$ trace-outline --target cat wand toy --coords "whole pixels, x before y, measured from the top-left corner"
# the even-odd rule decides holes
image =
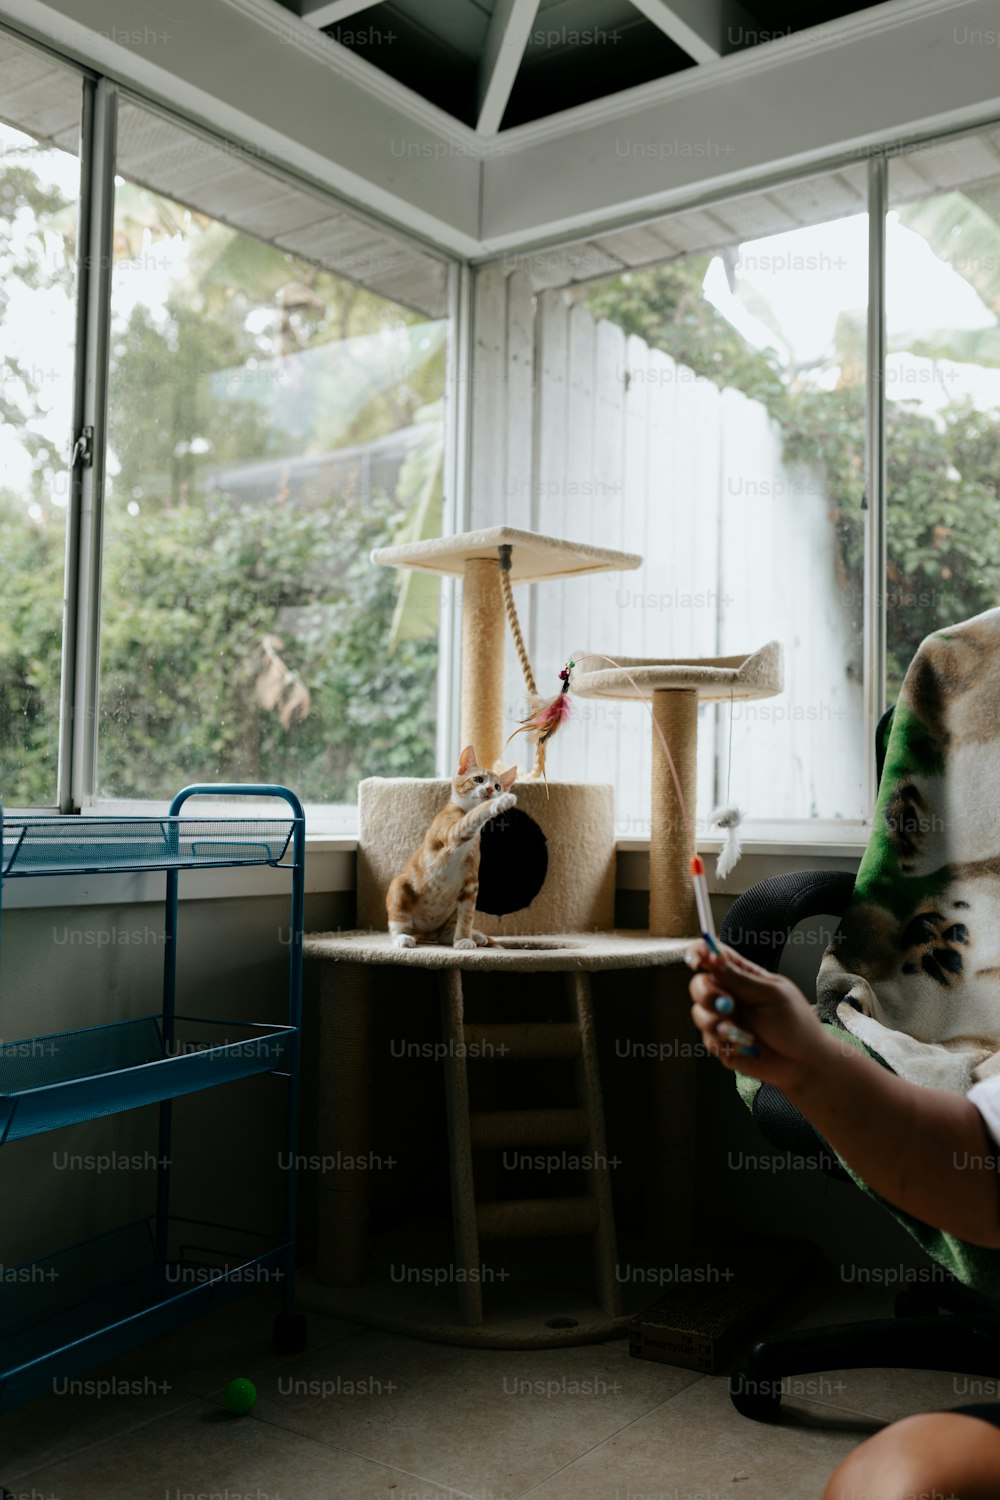
[[[680,782],[669,746],[646,698],[629,672],[611,658],[599,653],[583,652],[575,656],[605,661],[622,672],[646,706],[661,744],[674,785],[682,818],[691,847],[690,871],[701,933],[713,954],[721,954],[712,916],[704,862],[699,854]],[[569,659],[559,674],[562,685],[556,697],[530,714],[515,733],[526,733],[543,747],[570,716],[569,686],[576,659]],[[742,1055],[760,1055],[753,1034],[725,1019],[717,1027],[720,1036],[739,1048]],[[714,1007],[723,1015],[729,1015],[735,1007],[730,996],[717,996]],[[732,820],[722,820],[727,832],[734,825]]]

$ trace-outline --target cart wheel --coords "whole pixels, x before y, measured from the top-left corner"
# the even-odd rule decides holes
[[[759,1422],[774,1422],[778,1416],[781,1404],[781,1379],[763,1377],[745,1366],[732,1371],[729,1382],[729,1393],[733,1405],[740,1415]]]
[[[296,1354],[302,1352],[306,1346],[307,1338],[307,1326],[305,1317],[301,1314],[280,1314],[275,1318],[272,1334],[272,1343],[275,1352],[281,1354]]]

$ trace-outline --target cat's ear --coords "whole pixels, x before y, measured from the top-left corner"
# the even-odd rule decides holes
[[[475,751],[473,745],[468,745],[462,751],[459,758],[458,768],[459,774],[466,775],[472,766],[477,764]]]
[[[506,771],[498,774],[498,777],[502,791],[507,792],[516,780],[519,768],[515,765]]]

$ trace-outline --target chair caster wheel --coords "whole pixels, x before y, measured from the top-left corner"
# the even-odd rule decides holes
[[[729,1382],[729,1393],[733,1405],[740,1415],[759,1422],[774,1422],[780,1413],[782,1395],[780,1378],[760,1376],[747,1367],[742,1367],[732,1372]]]
[[[272,1332],[272,1347],[277,1354],[297,1354],[305,1350],[307,1339],[307,1326],[305,1317],[301,1314],[279,1314],[275,1319]]]

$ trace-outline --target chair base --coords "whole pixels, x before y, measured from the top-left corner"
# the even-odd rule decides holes
[[[790,1377],[837,1370],[864,1368],[891,1368],[950,1371],[971,1375],[995,1376],[1000,1364],[1000,1318],[988,1302],[958,1284],[910,1289],[899,1295],[896,1318],[799,1330],[755,1343],[746,1362],[730,1375],[730,1398],[739,1414],[764,1423],[778,1419],[783,1395],[796,1393]],[[915,1316],[909,1310],[921,1307],[956,1308],[943,1314],[929,1310]]]

